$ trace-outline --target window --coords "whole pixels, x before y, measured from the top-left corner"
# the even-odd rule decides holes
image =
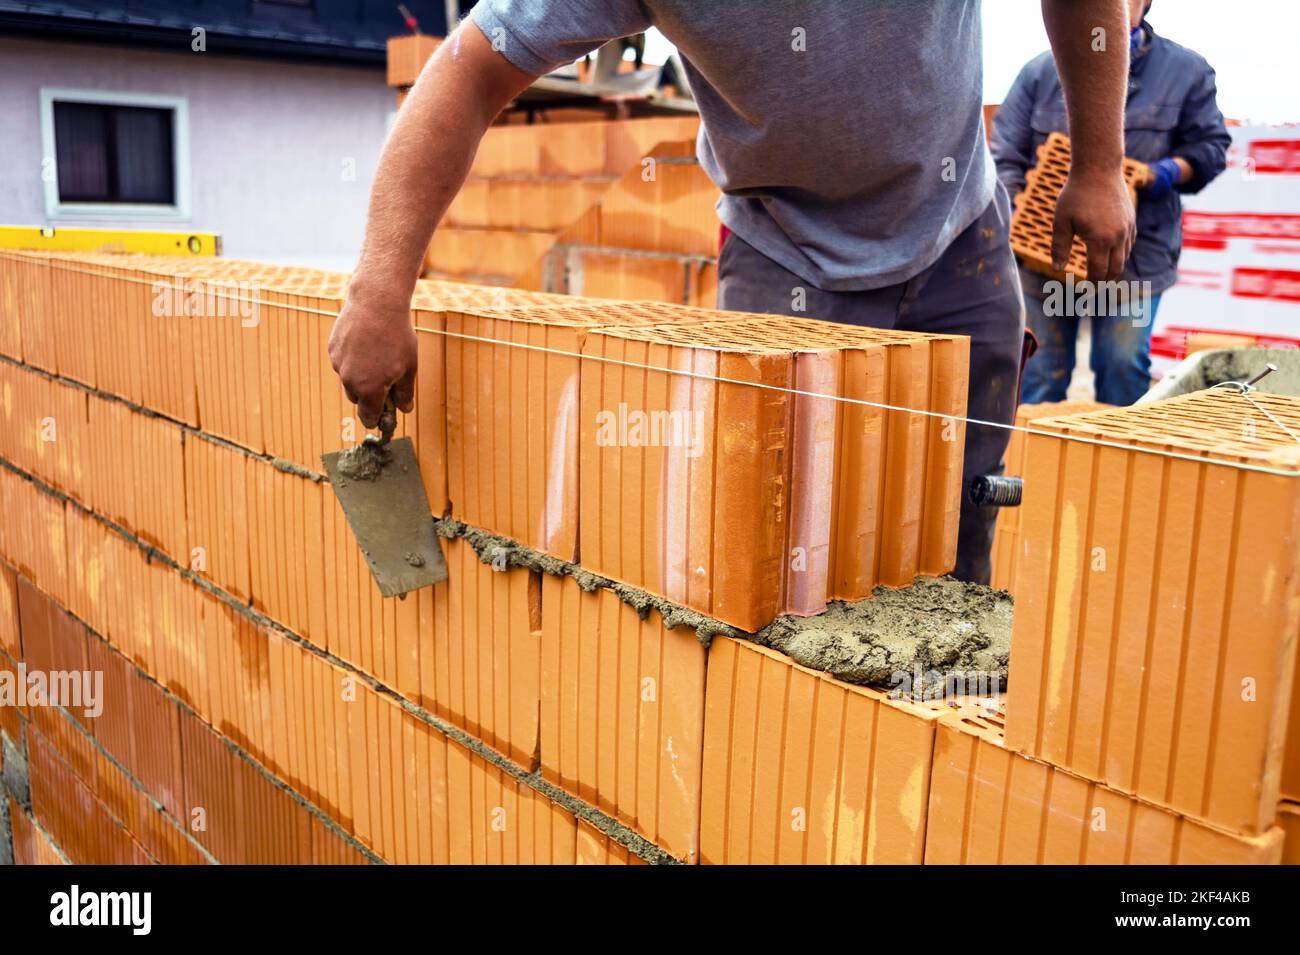
[[[46,211],[49,217],[142,217],[187,218],[189,214],[186,101],[182,98],[129,93],[41,89],[41,105]]]
[[[64,202],[175,204],[173,156],[173,110],[57,101],[53,103],[59,201]]]

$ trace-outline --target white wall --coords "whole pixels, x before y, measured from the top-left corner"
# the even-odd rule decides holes
[[[347,68],[217,56],[210,53],[175,53],[0,37],[0,224],[113,227],[207,231],[222,234],[225,256],[348,269],[353,265],[360,245],[369,186],[395,99],[380,69]],[[152,220],[63,218],[51,223],[45,216],[39,101],[41,86],[184,96],[188,100],[191,212],[189,219]],[[355,161],[355,179],[345,180],[345,159]]]

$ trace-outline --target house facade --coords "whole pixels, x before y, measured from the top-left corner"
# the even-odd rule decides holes
[[[386,38],[408,29],[396,4],[350,0],[141,0],[93,5],[0,1],[0,224],[196,231],[220,233],[225,256],[349,269],[359,251],[371,178],[395,105],[384,76]],[[427,33],[444,34],[448,7],[439,0],[407,0],[406,6]]]

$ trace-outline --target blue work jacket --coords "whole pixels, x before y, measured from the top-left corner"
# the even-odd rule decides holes
[[[1125,271],[1126,280],[1150,281],[1152,294],[1160,294],[1175,283],[1182,241],[1182,207],[1180,194],[1199,192],[1225,169],[1230,136],[1216,101],[1215,72],[1201,55],[1156,34],[1144,20],[1144,42],[1131,58],[1125,121],[1125,152],[1128,157],[1150,164],[1166,157],[1182,157],[1192,166],[1192,178],[1161,199],[1151,200],[1139,194],[1136,241]],[[1012,197],[1024,189],[1026,172],[1036,162],[1037,150],[1053,130],[1068,134],[1065,100],[1051,52],[1036,57],[1023,68],[993,120],[991,146],[999,177]],[[1041,297],[1042,277],[1021,271],[1026,290]]]

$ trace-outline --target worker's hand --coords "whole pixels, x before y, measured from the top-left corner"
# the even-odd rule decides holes
[[[1052,248],[1053,269],[1063,271],[1069,259],[1072,237],[1078,235],[1087,247],[1087,278],[1091,281],[1115,280],[1122,275],[1136,235],[1135,210],[1123,177],[1117,171],[1113,174],[1085,174],[1072,170],[1057,201]]]
[[[1177,184],[1184,180],[1184,174],[1177,158],[1167,157],[1147,166],[1148,178],[1142,189],[1142,197],[1149,200],[1161,199],[1173,192]]]
[[[360,419],[366,428],[377,427],[390,387],[396,407],[407,413],[413,410],[418,346],[410,311],[409,299],[373,297],[360,292],[354,287],[350,288],[344,306],[334,324],[328,345],[328,352],[334,370],[338,373],[348,399],[356,405]]]

